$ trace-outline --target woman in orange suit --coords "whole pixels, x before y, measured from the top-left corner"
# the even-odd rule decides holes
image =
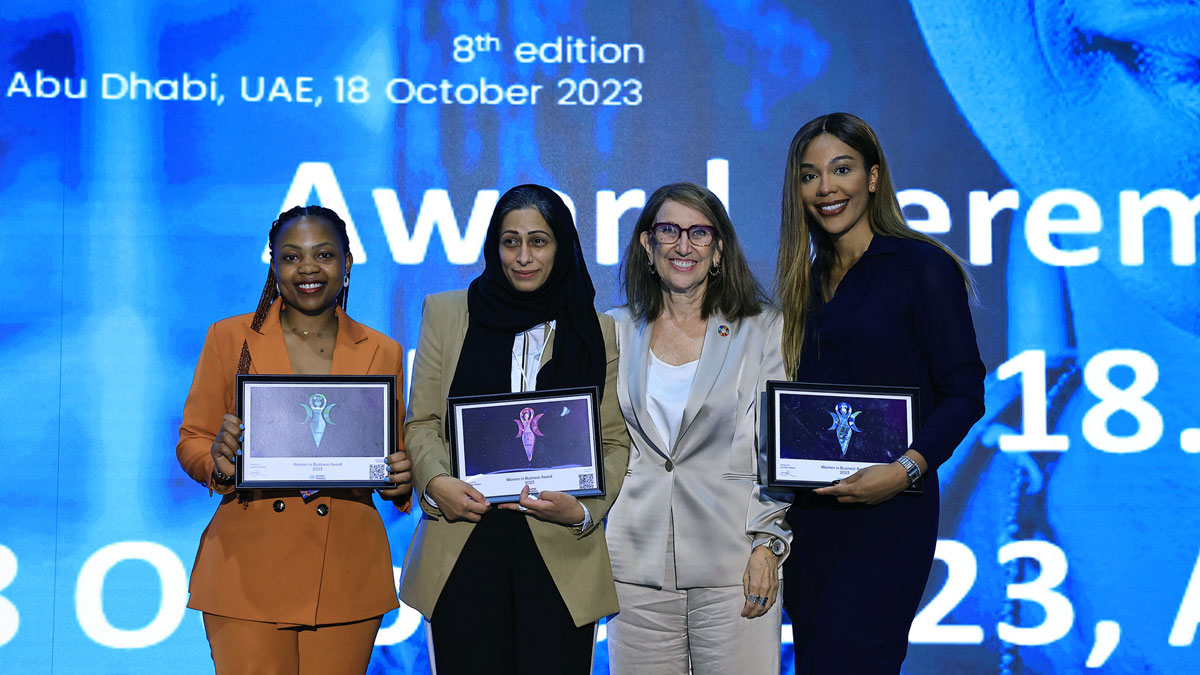
[[[197,481],[223,497],[203,535],[192,572],[189,607],[201,610],[217,673],[365,673],[382,615],[398,606],[386,533],[369,490],[329,489],[304,496],[296,490],[233,490],[234,456],[239,450],[243,425],[235,415],[235,376],[239,373],[288,374],[389,374],[402,381],[403,350],[395,341],[350,319],[344,311],[352,262],[345,224],[333,210],[311,205],[283,212],[270,229],[271,266],[257,312],[220,320],[209,329],[185,406],[177,453],[182,468]],[[399,438],[396,452],[388,457],[391,487],[379,494],[408,511],[412,468]]]

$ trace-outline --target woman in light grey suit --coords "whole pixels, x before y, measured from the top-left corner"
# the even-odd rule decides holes
[[[771,673],[779,673],[781,609],[777,602],[781,564],[790,546],[790,532],[783,515],[790,503],[767,496],[757,484],[759,401],[767,379],[784,379],[780,315],[766,306],[765,295],[748,268],[725,208],[711,191],[688,182],[659,187],[644,207],[626,252],[624,276],[627,305],[614,311],[621,354],[617,393],[632,441],[628,475],[609,516],[607,535],[621,612],[607,623],[612,673]]]

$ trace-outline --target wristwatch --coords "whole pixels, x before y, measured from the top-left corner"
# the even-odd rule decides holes
[[[915,487],[921,478],[921,472],[919,467],[915,461],[905,455],[900,455],[896,461],[906,470],[908,481],[910,487]]]
[[[772,536],[758,544],[758,546],[766,546],[770,552],[777,557],[782,556],[786,550],[786,544],[782,539]]]

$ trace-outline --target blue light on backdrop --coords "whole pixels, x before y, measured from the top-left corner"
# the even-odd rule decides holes
[[[0,390],[6,436],[0,536],[0,670],[7,672],[204,672],[212,670],[199,615],[185,608],[187,577],[200,535],[217,503],[180,471],[173,452],[183,403],[206,328],[219,318],[252,310],[262,284],[265,231],[282,206],[320,202],[351,223],[356,286],[350,314],[412,347],[425,294],[464,286],[478,273],[486,221],[501,191],[533,181],[559,189],[576,215],[602,307],[621,301],[616,284],[620,251],[647,193],[667,181],[705,182],[725,200],[762,281],[772,278],[785,154],[792,134],[807,118],[834,110],[853,111],[874,124],[884,143],[912,227],[934,234],[974,265],[981,301],[974,317],[988,371],[987,414],[942,470],[943,506],[938,562],[911,635],[908,672],[1187,672],[1200,664],[1200,498],[1193,484],[1200,468],[1200,272],[1195,221],[1200,208],[1200,87],[1195,40],[1200,8],[1182,0],[959,2],[575,2],[503,3],[65,2],[48,0],[0,5],[0,226],[11,287],[0,314],[0,355],[10,371]],[[425,637],[417,613],[404,607],[384,620],[371,672],[427,672]],[[416,519],[383,508],[398,574]],[[785,625],[785,669],[790,670],[790,626]],[[608,672],[602,641],[595,671]]]

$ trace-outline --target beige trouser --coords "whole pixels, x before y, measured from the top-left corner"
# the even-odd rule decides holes
[[[745,595],[742,586],[676,589],[672,538],[669,534],[666,571],[663,589],[616,582],[620,612],[607,621],[607,638],[611,674],[618,675],[722,675],[735,672],[740,675],[775,674],[780,673],[780,653],[782,582],[774,605],[766,614],[754,619],[743,619],[740,614],[745,604]]]

